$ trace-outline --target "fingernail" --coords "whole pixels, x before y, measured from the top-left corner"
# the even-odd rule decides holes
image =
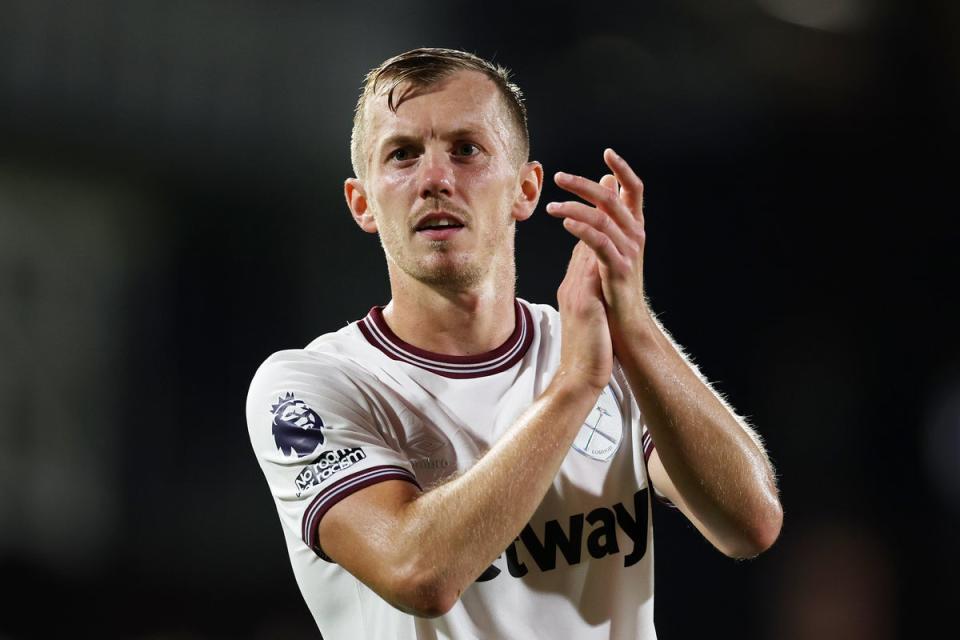
[[[555,175],[555,179],[559,181],[561,180],[565,180],[569,178],[569,174],[562,172],[557,172]]]
[[[556,211],[559,207],[558,203],[552,202],[551,202],[546,205],[546,209],[548,212],[552,212]]]

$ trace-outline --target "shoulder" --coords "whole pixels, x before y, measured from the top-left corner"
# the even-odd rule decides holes
[[[376,432],[382,414],[375,383],[366,372],[341,355],[308,349],[288,349],[271,354],[260,366],[253,377],[246,397],[245,412],[248,432],[255,449],[273,455],[277,447],[286,452],[296,451],[298,456],[316,451],[318,443],[336,431]]]
[[[311,379],[342,378],[339,360],[336,355],[307,349],[288,349],[278,351],[270,355],[259,365],[252,379],[251,388],[261,385],[279,381]]]
[[[260,365],[254,375],[253,382],[278,375],[302,375],[341,378],[352,373],[358,368],[357,363],[358,356],[362,356],[366,345],[357,328],[357,323],[353,322],[336,331],[324,334],[314,339],[304,347],[279,350],[268,356]]]
[[[356,336],[356,326],[352,324],[338,331],[320,336],[304,348],[287,349],[278,351],[269,356],[261,363],[252,377],[247,396],[248,407],[251,402],[262,403],[263,398],[293,392],[354,403],[365,394],[361,391],[377,383],[362,364],[365,346]]]

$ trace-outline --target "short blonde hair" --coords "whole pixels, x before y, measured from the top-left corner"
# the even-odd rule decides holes
[[[492,63],[473,54],[457,50],[440,48],[419,48],[395,56],[385,61],[367,74],[355,110],[351,139],[351,159],[355,175],[362,179],[366,169],[366,163],[363,154],[366,143],[365,111],[367,102],[379,93],[382,85],[389,83],[386,93],[388,108],[395,113],[394,92],[400,84],[406,82],[417,88],[433,85],[457,71],[468,70],[482,72],[495,83],[503,97],[518,133],[518,156],[523,162],[529,158],[529,137],[526,109],[522,92],[510,79],[511,72],[506,68]]]

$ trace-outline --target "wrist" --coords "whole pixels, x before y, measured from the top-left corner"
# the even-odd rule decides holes
[[[657,339],[662,333],[659,325],[648,305],[644,303],[630,309],[613,313],[610,320],[611,328],[611,335],[614,341],[645,342],[655,343]]]
[[[593,406],[606,383],[599,385],[595,382],[590,382],[590,376],[585,376],[574,367],[566,367],[561,364],[545,392],[552,400],[561,404],[574,407],[582,405],[588,408]]]

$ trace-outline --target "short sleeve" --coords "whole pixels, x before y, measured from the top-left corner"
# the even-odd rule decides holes
[[[650,478],[649,471],[649,460],[655,449],[655,445],[652,437],[644,422],[642,432],[642,443],[644,462],[648,469],[647,477]],[[653,491],[653,495],[663,504],[669,507],[676,508],[676,505],[665,496],[650,479],[650,485]]]
[[[383,481],[397,479],[417,484],[410,462],[401,452],[368,382],[351,376],[343,365],[330,357],[304,350],[281,351],[267,359],[254,376],[247,396],[246,417],[251,443],[276,503],[283,524],[324,560],[331,561],[323,552],[317,536],[318,524],[331,507],[356,491]]]

